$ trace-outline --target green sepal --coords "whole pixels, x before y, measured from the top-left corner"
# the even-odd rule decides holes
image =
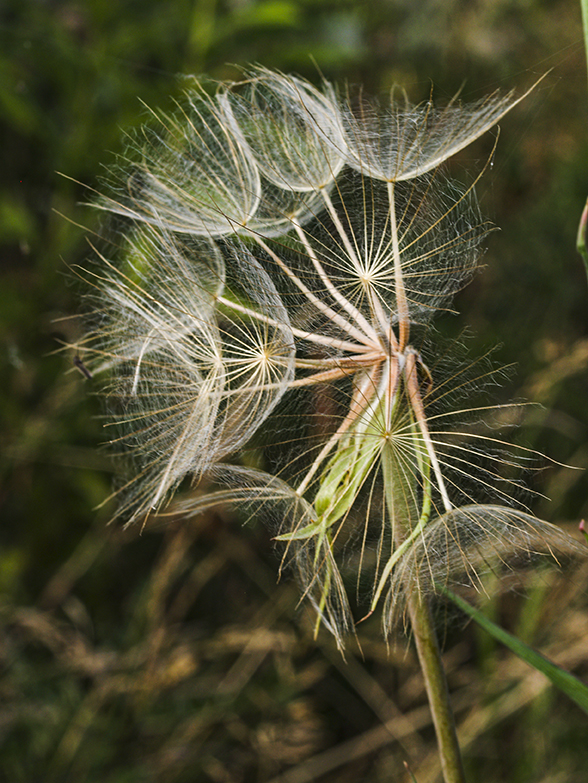
[[[320,488],[315,498],[314,504],[317,515],[327,517],[327,526],[330,526],[348,511],[354,503],[358,492],[376,461],[376,456],[380,449],[377,439],[364,434],[360,436],[354,435],[352,442],[339,449],[329,463],[321,480]]]
[[[325,525],[323,520],[319,518],[319,520],[297,530],[279,535],[273,539],[277,541],[283,541],[302,540],[310,538],[325,531]]]

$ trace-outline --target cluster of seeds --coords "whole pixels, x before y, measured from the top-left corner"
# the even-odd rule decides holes
[[[187,515],[225,501],[274,520],[277,535],[319,617],[341,641],[353,624],[338,552],[355,551],[359,574],[370,572],[369,611],[387,592],[384,626],[387,633],[406,589],[427,590],[457,567],[473,576],[487,559],[504,558],[510,550],[548,548],[557,533],[527,514],[504,505],[480,505],[464,489],[473,455],[447,423],[453,413],[431,405],[451,396],[423,353],[421,336],[436,312],[445,309],[478,265],[482,241],[492,226],[481,218],[471,186],[462,189],[444,178],[441,164],[492,127],[522,98],[494,95],[468,107],[456,102],[438,111],[431,102],[414,107],[393,92],[387,107],[339,96],[326,81],[320,89],[299,78],[255,68],[241,82],[218,85],[213,92],[194,82],[173,114],[154,113],[153,123],[136,134],[98,206],[120,217],[116,254],[101,254],[87,274],[95,289],[94,326],[77,348],[94,373],[104,373],[109,425],[117,429],[112,441],[129,465],[128,481],[118,489],[119,513],[132,522],[162,510],[186,476],[199,489],[173,508]],[[263,454],[264,441],[279,428],[293,449],[278,462]],[[255,440],[259,467],[246,467],[236,456]],[[478,483],[486,488],[495,478],[488,467]],[[295,417],[284,412],[298,400]]]

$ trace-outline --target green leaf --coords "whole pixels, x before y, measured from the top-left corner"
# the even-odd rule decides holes
[[[437,589],[480,625],[485,630],[498,641],[502,643],[520,658],[534,668],[542,673],[558,688],[576,703],[582,710],[588,714],[588,687],[573,675],[562,669],[526,644],[495,624],[480,612],[446,587],[436,584]]]
[[[300,10],[297,4],[280,0],[270,0],[267,2],[263,2],[251,7],[249,15],[249,22],[252,25],[267,26],[276,26],[293,27],[299,24],[301,19]]]
[[[29,242],[34,238],[36,226],[34,217],[26,205],[15,198],[14,193],[7,192],[0,194],[0,240],[3,242]]]

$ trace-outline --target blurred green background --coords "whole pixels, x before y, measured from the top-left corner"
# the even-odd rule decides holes
[[[359,627],[363,654],[353,644],[344,663],[326,633],[313,641],[311,616],[297,605],[297,587],[286,578],[277,584],[278,559],[265,529],[219,514],[143,531],[107,527],[109,508],[95,509],[110,491],[110,464],[96,447],[104,440],[91,382],[72,369],[72,356],[56,352],[61,341],[77,337],[81,294],[67,266],[83,262],[99,218],[82,204],[90,188],[124,145],[123,132],[143,121],[146,105],[165,107],[182,91],[181,73],[204,73],[219,79],[235,77],[238,64],[257,63],[318,80],[320,74],[379,94],[399,82],[415,101],[428,98],[432,86],[440,104],[460,89],[465,102],[497,89],[526,88],[549,69],[550,73],[532,95],[503,121],[498,151],[479,189],[483,209],[503,230],[490,236],[485,269],[457,299],[461,315],[441,318],[440,329],[451,335],[470,325],[475,351],[499,343],[499,361],[518,365],[496,400],[528,399],[541,404],[526,411],[518,440],[582,471],[553,464],[534,478],[534,488],[552,499],[536,501],[536,513],[575,532],[580,518],[588,515],[588,285],[575,245],[577,225],[588,191],[588,97],[579,5],[573,0],[364,0],[118,0],[3,0],[0,4],[0,361],[1,459],[0,512],[0,781],[298,783],[309,781],[409,781],[405,761],[421,783],[438,780],[439,769],[422,685],[409,644],[387,651],[375,619]],[[587,717],[540,678],[459,619],[444,634],[447,664],[470,781],[584,783],[588,768]],[[583,573],[521,577],[514,591],[499,590],[486,611],[582,679],[588,677],[588,624]],[[490,133],[453,163],[454,175],[468,177],[484,163],[494,141]]]

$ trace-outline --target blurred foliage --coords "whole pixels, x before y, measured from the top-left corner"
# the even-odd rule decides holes
[[[95,448],[103,436],[91,384],[72,368],[72,357],[56,351],[61,341],[76,339],[81,294],[68,267],[82,262],[99,218],[81,205],[107,165],[124,144],[123,131],[143,121],[146,105],[165,107],[182,89],[183,72],[230,79],[246,62],[360,85],[375,95],[400,82],[415,101],[433,95],[442,102],[461,88],[466,101],[498,88],[526,87],[545,71],[553,69],[533,95],[505,119],[494,165],[479,188],[483,207],[503,230],[490,239],[486,269],[458,299],[461,316],[444,316],[439,328],[452,335],[471,325],[476,346],[501,343],[500,360],[518,363],[518,371],[501,394],[540,402],[526,414],[520,441],[583,469],[588,468],[588,347],[585,274],[575,250],[576,227],[588,190],[588,105],[579,8],[574,0],[444,0],[171,0],[165,4],[154,0],[3,0],[0,10],[0,270],[1,473],[0,584],[1,597],[0,776],[7,781],[198,782],[410,781],[403,760],[421,783],[435,780],[439,770],[423,690],[409,647],[386,651],[375,622],[360,626],[363,657],[355,650],[344,663],[327,637],[312,641],[309,618],[297,609],[297,588],[286,580],[276,585],[277,561],[265,530],[221,515],[143,532],[106,527],[109,509],[94,510],[110,492],[110,465]],[[446,630],[446,658],[470,780],[581,783],[588,767],[585,717],[511,656],[459,624]],[[582,591],[585,573],[572,578],[522,576],[517,593],[499,592],[491,609],[495,617],[580,677],[588,675],[588,616]],[[574,526],[587,512],[588,473],[554,464],[537,476],[534,487],[554,500],[536,505],[539,515]],[[491,151],[491,137],[460,155],[452,173],[466,178]]]

